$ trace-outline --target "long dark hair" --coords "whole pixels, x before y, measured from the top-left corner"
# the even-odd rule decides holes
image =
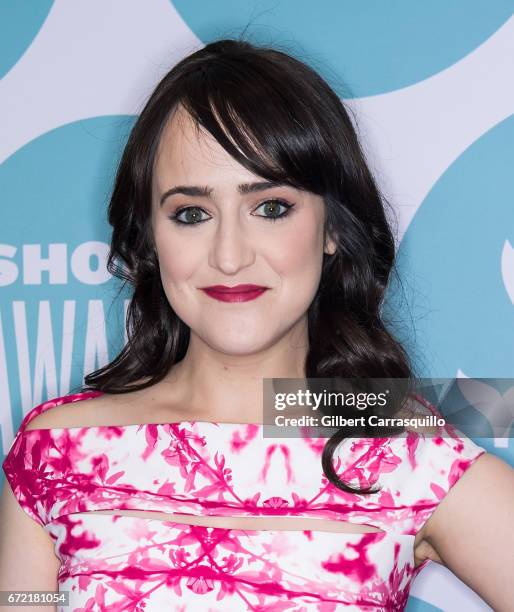
[[[171,307],[162,287],[151,227],[152,168],[161,133],[172,112],[182,105],[197,124],[206,129],[235,160],[253,173],[268,180],[281,182],[323,196],[326,208],[326,229],[338,246],[334,255],[324,255],[319,289],[308,311],[309,347],[305,365],[306,378],[354,377],[411,379],[412,371],[406,351],[386,328],[381,310],[395,255],[394,239],[383,207],[387,203],[373,179],[346,108],[327,82],[307,64],[276,48],[260,47],[240,39],[225,39],[214,42],[184,58],[169,71],[154,90],[131,131],[117,171],[107,217],[113,229],[107,268],[111,273],[132,286],[133,292],[126,319],[128,342],[112,362],[86,376],[84,390],[98,390],[109,393],[125,393],[155,385],[186,354],[190,332]],[[346,435],[339,429],[326,443],[321,457],[325,476],[341,490],[358,493],[376,493],[370,487],[358,490],[341,481],[333,466],[333,453]],[[391,428],[393,435],[404,431],[403,427]],[[371,437],[380,433],[379,429],[367,432]]]

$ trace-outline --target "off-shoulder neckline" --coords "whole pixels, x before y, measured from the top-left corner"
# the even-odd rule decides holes
[[[235,427],[253,426],[264,427],[264,423],[250,423],[215,421],[205,421],[197,419],[182,420],[173,422],[145,423],[119,424],[68,426],[26,429],[27,425],[35,418],[46,411],[46,409],[35,415],[26,422],[20,430],[20,433],[28,434],[29,432],[76,431],[87,429],[100,430],[138,428],[146,427],[150,426],[163,427],[200,424],[213,425],[227,425]],[[94,390],[92,391],[83,391],[47,400],[44,404],[54,403],[54,405],[73,404],[88,399],[105,395],[103,391]]]
[[[43,432],[77,432],[81,430],[114,430],[119,429],[126,430],[153,426],[163,428],[168,427],[178,427],[182,425],[193,425],[206,426],[211,425],[218,426],[225,425],[231,428],[239,428],[248,426],[252,426],[262,429],[266,425],[270,427],[276,427],[272,424],[249,422],[204,421],[192,419],[173,422],[120,424],[69,426],[26,429],[27,425],[35,418],[47,410],[43,410],[21,425],[17,435],[27,435],[34,431],[40,434]],[[44,404],[55,402],[55,405],[71,404],[79,402],[83,400],[104,395],[103,391],[86,391],[59,397],[49,400]],[[385,440],[390,438],[386,436],[381,436],[374,439]],[[362,437],[359,439],[373,439],[369,437]],[[71,398],[76,398],[82,396],[79,400]],[[303,429],[303,425],[298,428]]]
[[[244,423],[212,421],[190,420],[182,420],[177,422],[155,423],[144,423],[122,424],[118,425],[114,424],[104,425],[90,425],[62,427],[23,429],[22,433],[50,431],[69,431],[87,429],[120,429],[148,427],[148,426],[165,427],[185,425],[195,424],[202,425],[227,425],[240,427],[251,426],[263,427],[265,425],[261,423]]]

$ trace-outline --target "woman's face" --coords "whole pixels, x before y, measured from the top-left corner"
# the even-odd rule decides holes
[[[242,355],[257,352],[273,345],[299,325],[306,324],[306,312],[319,286],[323,251],[324,203],[320,196],[284,185],[257,189],[246,186],[266,182],[234,161],[208,132],[197,132],[187,113],[180,109],[164,129],[154,165],[152,223],[163,288],[172,308],[197,336],[214,349],[227,354]],[[252,284],[268,288],[256,298],[244,301],[221,301],[204,292],[202,288],[217,285],[232,287],[240,284]],[[190,189],[188,193],[179,192],[166,196],[166,192],[178,187]],[[336,245],[329,241],[325,252],[333,253]]]

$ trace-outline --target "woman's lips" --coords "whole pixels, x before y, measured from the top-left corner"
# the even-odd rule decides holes
[[[266,287],[247,284],[243,284],[233,287],[229,287],[221,285],[210,286],[202,288],[205,293],[211,297],[220,301],[227,302],[243,302],[255,299],[268,289]]]

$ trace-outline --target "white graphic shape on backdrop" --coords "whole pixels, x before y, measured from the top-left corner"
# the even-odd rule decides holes
[[[472,612],[495,612],[485,602],[445,567],[432,561],[414,581],[410,590],[411,595],[439,608],[445,612],[455,612],[459,611]]]
[[[133,0],[112,0],[107,4],[99,0],[56,0],[43,26],[19,61],[0,82],[0,115],[3,119],[1,124],[0,163],[29,141],[59,126],[81,119],[104,115],[139,114],[151,90],[170,68],[191,51],[202,47],[202,43],[194,35],[168,0],[155,0],[144,2]]]
[[[508,295],[512,303],[514,304],[514,249],[508,240],[506,240],[502,249],[501,262],[501,275]]]
[[[398,213],[398,241],[400,241],[417,209],[437,181],[451,164],[472,144],[492,127],[511,115],[514,104],[514,89],[512,85],[512,58],[514,54],[514,18],[511,18],[479,47],[456,63],[432,77],[408,87],[387,94],[346,101],[357,113],[363,144],[376,176],[387,198],[391,201]]]

